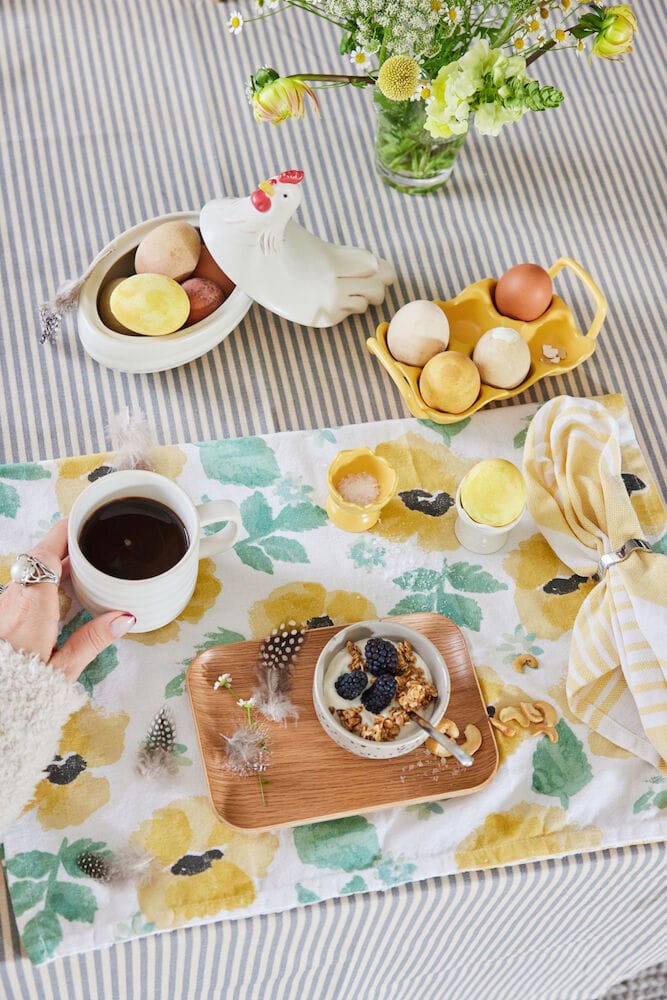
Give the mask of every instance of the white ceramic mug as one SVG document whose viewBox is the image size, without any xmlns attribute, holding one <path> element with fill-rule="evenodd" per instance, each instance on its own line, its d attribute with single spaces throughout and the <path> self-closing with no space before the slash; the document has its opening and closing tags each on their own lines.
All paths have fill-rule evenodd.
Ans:
<svg viewBox="0 0 667 1000">
<path fill-rule="evenodd" d="M 234 502 L 227 500 L 215 501 L 196 506 L 180 486 L 162 475 L 144 470 L 130 470 L 111 473 L 95 481 L 78 496 L 69 515 L 68 540 L 71 579 L 75 593 L 83 606 L 95 614 L 115 609 L 132 613 L 137 620 L 131 631 L 139 633 L 151 631 L 172 622 L 188 604 L 196 586 L 199 560 L 230 548 L 236 539 L 241 522 L 240 511 Z M 84 557 L 79 543 L 82 527 L 95 510 L 112 501 L 124 497 L 142 497 L 160 502 L 172 510 L 181 520 L 187 531 L 188 547 L 184 555 L 173 567 L 157 576 L 137 580 L 116 578 L 97 569 Z M 224 521 L 229 522 L 219 532 L 202 538 L 202 529 L 207 525 Z"/>
</svg>

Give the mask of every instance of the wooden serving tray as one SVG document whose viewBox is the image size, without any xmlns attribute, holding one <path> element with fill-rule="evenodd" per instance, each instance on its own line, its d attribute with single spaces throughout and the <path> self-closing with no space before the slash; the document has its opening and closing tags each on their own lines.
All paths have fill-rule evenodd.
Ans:
<svg viewBox="0 0 667 1000">
<path fill-rule="evenodd" d="M 395 759 L 377 760 L 358 757 L 336 745 L 319 725 L 312 703 L 313 672 L 321 649 L 343 625 L 306 631 L 303 646 L 294 666 L 292 700 L 299 712 L 299 718 L 284 725 L 267 722 L 271 751 L 264 804 L 255 778 L 235 776 L 225 768 L 226 755 L 221 732 L 230 735 L 243 724 L 244 714 L 228 691 L 212 688 L 220 673 L 231 674 L 234 693 L 248 699 L 256 686 L 255 669 L 261 643 L 254 640 L 208 648 L 193 660 L 187 672 L 187 688 L 198 736 L 213 809 L 222 822 L 241 831 L 260 831 L 366 812 L 389 806 L 414 804 L 474 792 L 490 782 L 498 767 L 498 751 L 476 676 L 462 632 L 454 622 L 436 613 L 418 613 L 392 618 L 423 633 L 440 649 L 451 675 L 451 699 L 445 715 L 456 722 L 462 732 L 468 722 L 477 726 L 483 737 L 472 766 L 466 769 L 452 758 L 437 758 L 422 747 Z"/>
</svg>

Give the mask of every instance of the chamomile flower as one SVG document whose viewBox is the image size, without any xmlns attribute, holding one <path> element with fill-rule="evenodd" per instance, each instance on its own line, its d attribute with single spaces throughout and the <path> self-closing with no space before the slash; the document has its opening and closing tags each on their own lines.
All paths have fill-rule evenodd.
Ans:
<svg viewBox="0 0 667 1000">
<path fill-rule="evenodd" d="M 232 678 L 230 674 L 226 673 L 220 675 L 214 683 L 213 687 L 216 690 L 220 688 L 231 688 Z"/>
<path fill-rule="evenodd" d="M 554 33 L 554 38 L 557 43 L 560 43 L 564 41 L 566 37 L 566 33 L 564 29 L 558 28 Z"/>
<path fill-rule="evenodd" d="M 239 34 L 242 30 L 244 22 L 244 19 L 240 11 L 234 9 L 231 13 L 228 19 L 227 24 L 230 33 L 235 34 Z"/>
<path fill-rule="evenodd" d="M 537 32 L 542 28 L 538 20 L 533 18 L 528 21 L 526 26 L 528 31 L 531 33 Z"/>
<path fill-rule="evenodd" d="M 452 7 L 447 10 L 446 16 L 448 20 L 453 24 L 460 22 L 462 15 L 460 10 L 456 7 Z"/>
<path fill-rule="evenodd" d="M 515 38 L 513 43 L 514 47 L 517 51 L 521 51 L 524 47 L 525 44 L 523 36 Z"/>
<path fill-rule="evenodd" d="M 432 92 L 431 81 L 420 79 L 414 92 L 410 99 L 412 101 L 419 101 L 417 100 L 429 101 L 433 96 Z"/>
<path fill-rule="evenodd" d="M 367 69 L 370 59 L 370 53 L 361 48 L 355 48 L 350 54 L 350 60 L 357 69 Z"/>
</svg>

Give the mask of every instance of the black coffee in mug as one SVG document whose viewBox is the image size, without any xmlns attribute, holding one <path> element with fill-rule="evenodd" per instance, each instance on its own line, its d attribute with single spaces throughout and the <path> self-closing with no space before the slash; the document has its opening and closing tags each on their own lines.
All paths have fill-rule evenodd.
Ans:
<svg viewBox="0 0 667 1000">
<path fill-rule="evenodd" d="M 186 527 L 174 511 L 159 501 L 143 497 L 135 496 L 114 499 L 96 509 L 84 523 L 79 536 L 79 545 L 86 560 L 97 569 L 112 577 L 129 580 L 147 579 L 162 574 L 176 565 L 187 552 L 190 542 Z"/>
</svg>

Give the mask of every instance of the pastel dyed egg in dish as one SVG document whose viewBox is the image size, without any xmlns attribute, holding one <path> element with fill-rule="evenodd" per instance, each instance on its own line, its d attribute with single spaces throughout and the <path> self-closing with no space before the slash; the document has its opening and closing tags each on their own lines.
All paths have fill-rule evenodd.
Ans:
<svg viewBox="0 0 667 1000">
<path fill-rule="evenodd" d="M 480 392 L 481 382 L 479 370 L 472 360 L 461 352 L 447 351 L 435 355 L 425 364 L 419 379 L 419 389 L 426 405 L 442 412 L 461 413 L 474 404 Z"/>
<path fill-rule="evenodd" d="M 422 368 L 434 356 L 448 348 L 450 334 L 449 323 L 446 315 L 435 303 L 428 300 L 416 300 L 406 304 L 398 310 L 390 322 L 387 331 L 387 347 L 391 354 L 397 361 Z"/>
<path fill-rule="evenodd" d="M 99 294 L 97 305 L 100 318 L 104 325 L 115 332 L 127 335 L 134 335 L 132 331 L 122 324 L 114 315 L 111 309 L 110 300 L 113 291 L 126 279 L 119 277 L 108 282 L 104 285 Z"/>
<path fill-rule="evenodd" d="M 185 221 L 173 221 L 160 224 L 144 237 L 138 245 L 135 255 L 134 266 L 137 274 L 161 274 L 180 282 L 192 275 L 198 263 L 202 247 L 201 238 L 196 228 Z"/>
<path fill-rule="evenodd" d="M 193 278 L 202 278 L 213 282 L 221 288 L 224 294 L 225 299 L 229 296 L 236 286 L 226 273 L 220 268 L 212 256 L 206 245 L 202 243 L 200 254 L 194 271 L 192 275 Z"/>
<path fill-rule="evenodd" d="M 509 327 L 495 327 L 482 335 L 474 348 L 472 359 L 479 369 L 482 383 L 504 389 L 512 389 L 524 380 L 530 368 L 531 359 L 529 346 L 519 332 Z"/>
<path fill-rule="evenodd" d="M 525 506 L 526 494 L 525 482 L 521 471 L 509 461 L 502 459 L 488 459 L 479 462 L 468 472 L 461 483 L 459 496 L 461 505 L 470 518 L 477 523 L 501 528 L 512 523 L 520 516 Z"/>
<path fill-rule="evenodd" d="M 191 326 L 209 316 L 224 302 L 226 297 L 222 288 L 214 282 L 208 279 L 193 277 L 183 282 L 181 287 L 185 290 L 190 302 L 190 310 L 186 325 Z"/>
<path fill-rule="evenodd" d="M 161 274 L 136 274 L 123 280 L 115 287 L 110 296 L 109 305 L 114 318 L 132 332 L 148 336 L 164 336 L 179 330 L 187 321 L 190 311 L 190 300 L 185 290 L 174 280 Z"/>
</svg>

